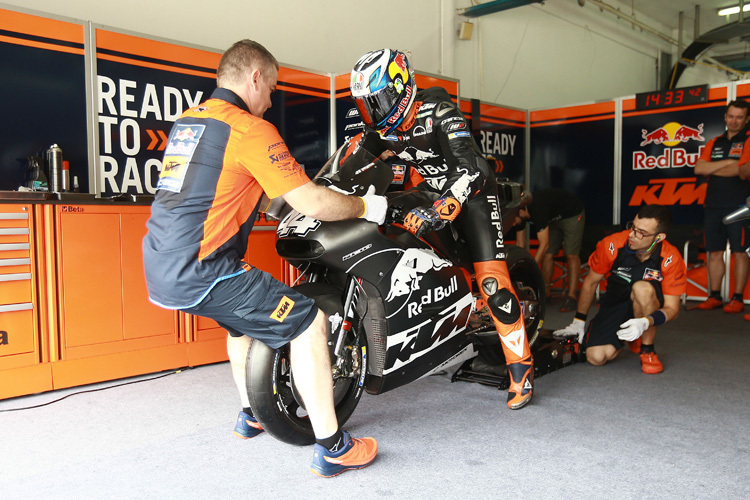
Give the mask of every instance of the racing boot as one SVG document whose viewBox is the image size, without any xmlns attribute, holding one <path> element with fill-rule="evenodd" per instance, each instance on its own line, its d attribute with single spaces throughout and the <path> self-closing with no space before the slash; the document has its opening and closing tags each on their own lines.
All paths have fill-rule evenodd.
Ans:
<svg viewBox="0 0 750 500">
<path fill-rule="evenodd" d="M 525 361 L 514 363 L 509 363 L 507 366 L 510 379 L 510 384 L 507 404 L 510 409 L 519 409 L 529 403 L 531 399 L 533 391 L 533 382 L 534 374 L 533 359 L 531 358 Z"/>
<path fill-rule="evenodd" d="M 487 303 L 500 338 L 507 365 L 510 382 L 507 404 L 510 409 L 520 409 L 529 403 L 533 394 L 533 381 L 534 367 L 526 334 L 524 320 L 518 299 L 512 287 L 506 262 L 501 261 L 474 262 L 476 278 L 482 296 Z"/>
</svg>

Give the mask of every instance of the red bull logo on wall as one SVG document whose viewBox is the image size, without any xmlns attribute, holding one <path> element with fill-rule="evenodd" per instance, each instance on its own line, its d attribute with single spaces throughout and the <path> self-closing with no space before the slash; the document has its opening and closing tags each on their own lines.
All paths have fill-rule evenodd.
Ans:
<svg viewBox="0 0 750 500">
<path fill-rule="evenodd" d="M 670 122 L 662 126 L 650 131 L 642 128 L 642 138 L 641 147 L 653 144 L 667 146 L 661 155 L 650 155 L 643 151 L 633 151 L 632 170 L 650 170 L 656 168 L 681 168 L 687 166 L 694 167 L 697 160 L 704 146 L 700 146 L 697 153 L 689 153 L 685 148 L 673 147 L 692 141 L 704 142 L 703 131 L 704 124 L 702 123 L 695 127 L 675 122 Z"/>
<path fill-rule="evenodd" d="M 706 140 L 702 137 L 704 123 L 702 123 L 696 128 L 674 122 L 670 122 L 663 126 L 651 131 L 643 129 L 642 132 L 643 141 L 639 144 L 642 147 L 652 143 L 657 144 L 663 144 L 666 146 L 674 146 L 680 143 L 694 140 L 702 142 Z"/>
</svg>

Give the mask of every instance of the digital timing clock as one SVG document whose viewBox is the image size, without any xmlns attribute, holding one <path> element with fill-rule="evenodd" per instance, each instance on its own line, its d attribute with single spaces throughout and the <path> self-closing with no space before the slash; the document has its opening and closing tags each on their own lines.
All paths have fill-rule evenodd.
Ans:
<svg viewBox="0 0 750 500">
<path fill-rule="evenodd" d="M 690 105 L 704 103 L 708 101 L 708 85 L 693 86 L 675 89 L 640 93 L 636 94 L 636 110 L 646 110 L 670 107 Z"/>
</svg>

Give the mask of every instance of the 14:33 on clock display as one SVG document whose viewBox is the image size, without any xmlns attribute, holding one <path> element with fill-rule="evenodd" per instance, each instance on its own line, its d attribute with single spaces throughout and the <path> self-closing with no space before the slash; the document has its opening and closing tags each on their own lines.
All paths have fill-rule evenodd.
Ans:
<svg viewBox="0 0 750 500">
<path fill-rule="evenodd" d="M 708 98 L 708 85 L 699 85 L 690 87 L 641 93 L 636 94 L 636 110 L 644 110 L 698 104 L 707 102 Z"/>
</svg>

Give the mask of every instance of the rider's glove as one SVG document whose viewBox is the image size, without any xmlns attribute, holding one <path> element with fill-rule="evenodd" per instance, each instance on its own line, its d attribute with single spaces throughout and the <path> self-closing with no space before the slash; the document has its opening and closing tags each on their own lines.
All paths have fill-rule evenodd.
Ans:
<svg viewBox="0 0 750 500">
<path fill-rule="evenodd" d="M 443 221 L 454 221 L 459 214 L 461 209 L 461 205 L 455 198 L 449 197 L 444 197 L 434 201 L 433 207 Z"/>
<path fill-rule="evenodd" d="M 362 199 L 364 206 L 364 213 L 359 217 L 381 225 L 384 223 L 386 217 L 388 206 L 386 197 L 375 195 L 375 187 L 371 185 L 366 194 L 360 198 Z"/>
<path fill-rule="evenodd" d="M 417 207 L 407 214 L 404 220 L 404 227 L 418 237 L 422 237 L 430 231 L 442 229 L 446 223 L 455 220 L 461 209 L 460 203 L 455 199 L 451 197 L 444 197 L 435 201 L 432 207 Z"/>
<path fill-rule="evenodd" d="M 582 343 L 585 332 L 584 327 L 586 322 L 576 317 L 571 324 L 566 327 L 562 329 L 556 330 L 553 333 L 553 337 L 558 338 L 567 338 L 578 337 L 578 343 Z"/>
<path fill-rule="evenodd" d="M 433 230 L 440 230 L 445 224 L 435 209 L 431 207 L 416 207 L 409 212 L 404 219 L 404 227 L 417 237 L 421 237 Z"/>
<path fill-rule="evenodd" d="M 620 329 L 616 332 L 619 339 L 631 342 L 638 339 L 650 326 L 649 321 L 647 317 L 643 317 L 639 318 L 633 318 L 620 325 Z"/>
</svg>

